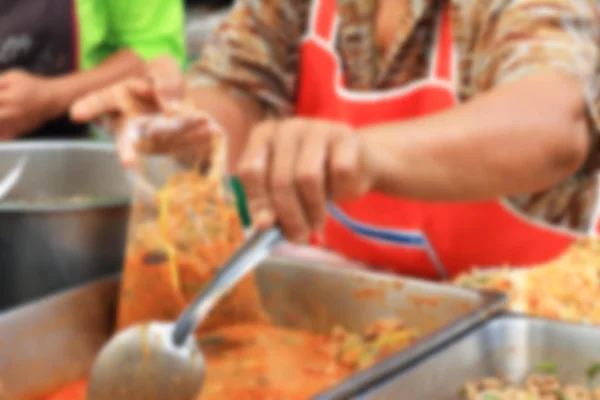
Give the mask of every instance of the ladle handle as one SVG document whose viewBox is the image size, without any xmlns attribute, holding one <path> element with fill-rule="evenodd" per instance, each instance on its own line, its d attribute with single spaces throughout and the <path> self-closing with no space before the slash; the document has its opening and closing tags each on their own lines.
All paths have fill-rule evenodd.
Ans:
<svg viewBox="0 0 600 400">
<path fill-rule="evenodd" d="M 280 228 L 276 226 L 265 230 L 255 231 L 222 267 L 216 275 L 201 292 L 193 303 L 185 310 L 176 323 L 173 336 L 174 345 L 181 346 L 194 331 L 219 301 L 225 295 L 243 278 L 260 264 L 270 253 L 274 246 L 284 239 Z"/>
</svg>

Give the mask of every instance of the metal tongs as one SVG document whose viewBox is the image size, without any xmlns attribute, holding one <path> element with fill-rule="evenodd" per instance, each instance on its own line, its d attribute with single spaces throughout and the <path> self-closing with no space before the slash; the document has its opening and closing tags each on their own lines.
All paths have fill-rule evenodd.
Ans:
<svg viewBox="0 0 600 400">
<path fill-rule="evenodd" d="M 128 328 L 115 336 L 101 351 L 92 368 L 88 393 L 88 400 L 194 400 L 200 392 L 204 376 L 205 362 L 194 336 L 195 331 L 218 302 L 242 279 L 267 257 L 271 251 L 284 238 L 278 226 L 253 233 L 237 252 L 231 257 L 191 305 L 186 309 L 175 323 L 167 323 L 153 322 Z"/>
</svg>

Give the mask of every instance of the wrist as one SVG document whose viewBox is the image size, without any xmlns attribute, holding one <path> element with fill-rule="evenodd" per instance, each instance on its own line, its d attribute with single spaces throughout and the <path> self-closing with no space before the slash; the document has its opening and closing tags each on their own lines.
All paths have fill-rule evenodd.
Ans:
<svg viewBox="0 0 600 400">
<path fill-rule="evenodd" d="M 373 190 L 380 191 L 385 173 L 388 155 L 386 149 L 378 135 L 368 132 L 363 132 L 359 131 L 358 135 L 360 136 L 362 151 L 362 168 L 368 184 L 369 190 Z"/>
<path fill-rule="evenodd" d="M 42 95 L 43 97 L 43 105 L 46 111 L 46 117 L 49 119 L 53 119 L 61 116 L 67 113 L 72 103 L 76 100 L 76 96 L 69 85 L 63 77 L 51 77 L 49 78 L 45 78 L 45 83 Z"/>
<path fill-rule="evenodd" d="M 373 126 L 360 131 L 360 135 L 363 137 L 364 161 L 365 168 L 371 180 L 371 190 L 390 195 L 399 196 L 406 196 L 406 192 L 411 184 L 416 166 L 411 164 L 413 150 L 408 135 L 404 135 L 400 133 L 395 129 L 390 131 L 384 127 L 377 126 Z"/>
</svg>

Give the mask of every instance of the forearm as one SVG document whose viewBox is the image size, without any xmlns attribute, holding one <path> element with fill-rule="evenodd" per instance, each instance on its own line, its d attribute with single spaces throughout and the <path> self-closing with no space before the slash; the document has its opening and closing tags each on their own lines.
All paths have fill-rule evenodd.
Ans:
<svg viewBox="0 0 600 400">
<path fill-rule="evenodd" d="M 190 90 L 187 94 L 187 102 L 192 104 L 198 109 L 206 112 L 214 118 L 224 129 L 228 135 L 228 142 L 229 152 L 228 156 L 229 164 L 229 170 L 235 173 L 238 165 L 237 164 L 245 147 L 251 130 L 254 125 L 264 119 L 265 115 L 264 109 L 259 102 L 248 96 L 233 93 L 229 90 L 217 87 L 205 86 L 199 86 Z"/>
<path fill-rule="evenodd" d="M 465 104 L 432 116 L 412 121 L 373 126 L 364 130 L 365 142 L 377 156 L 375 189 L 393 195 L 433 201 L 473 201 L 514 194 L 529 193 L 547 188 L 573 174 L 585 160 L 589 145 L 589 136 L 583 96 L 578 83 L 555 73 L 545 73 L 500 87 Z"/>
<path fill-rule="evenodd" d="M 102 63 L 96 67 L 86 71 L 77 72 L 55 78 L 51 78 L 50 82 L 54 96 L 52 113 L 56 116 L 66 113 L 75 101 L 89 93 L 107 86 L 124 78 L 130 76 L 138 75 L 143 73 L 145 66 L 144 61 L 134 52 L 130 50 L 121 50 L 111 56 Z"/>
</svg>

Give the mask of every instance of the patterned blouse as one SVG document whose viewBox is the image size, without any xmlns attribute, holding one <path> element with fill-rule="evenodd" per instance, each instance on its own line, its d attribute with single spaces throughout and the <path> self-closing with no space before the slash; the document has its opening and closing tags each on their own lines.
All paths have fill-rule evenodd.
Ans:
<svg viewBox="0 0 600 400">
<path fill-rule="evenodd" d="M 505 199 L 507 204 L 532 218 L 583 233 L 590 232 L 596 204 L 600 200 L 597 174 L 600 169 L 600 142 L 596 138 L 600 132 L 600 101 L 598 88 L 600 81 L 600 3 L 595 0 L 396 0 L 397 14 L 401 21 L 391 45 L 384 51 L 380 50 L 374 33 L 378 0 L 337 0 L 339 23 L 336 40 L 337 49 L 342 61 L 347 86 L 354 90 L 374 90 L 406 85 L 425 76 L 429 70 L 429 50 L 433 44 L 437 18 L 445 4 L 451 3 L 454 41 L 458 57 L 459 77 L 455 86 L 458 98 L 463 101 L 504 83 L 516 80 L 528 74 L 547 69 L 561 70 L 581 80 L 586 91 L 590 124 L 594 133 L 592 150 L 587 163 L 577 175 L 547 191 Z M 219 84 L 257 98 L 272 113 L 283 116 L 293 114 L 298 74 L 299 46 L 307 28 L 312 0 L 237 0 L 226 20 L 222 23 L 204 49 L 202 58 L 190 69 L 189 78 L 192 84 Z"/>
</svg>

